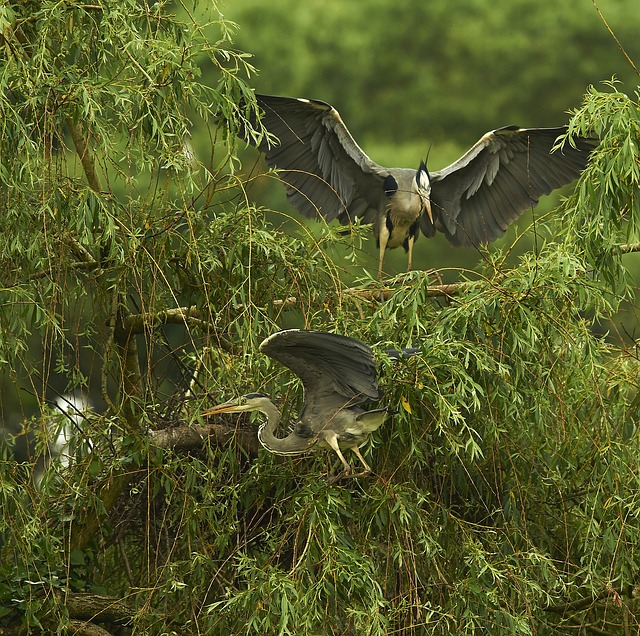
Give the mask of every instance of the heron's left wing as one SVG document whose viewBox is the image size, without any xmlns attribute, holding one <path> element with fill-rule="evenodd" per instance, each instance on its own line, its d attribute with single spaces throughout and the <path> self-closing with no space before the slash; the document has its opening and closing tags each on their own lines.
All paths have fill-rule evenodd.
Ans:
<svg viewBox="0 0 640 636">
<path fill-rule="evenodd" d="M 375 362 L 369 347 L 358 340 L 350 337 L 323 332 L 292 329 L 275 333 L 263 341 L 260 346 L 260 351 L 283 364 L 301 378 L 305 391 L 306 408 L 314 409 L 314 405 L 322 403 L 339 406 L 353 405 L 378 399 L 382 396 L 377 384 Z"/>
<path fill-rule="evenodd" d="M 270 167 L 277 168 L 279 176 L 286 188 L 289 201 L 300 213 L 309 218 L 321 217 L 328 221 L 338 218 L 343 225 L 359 218 L 371 223 L 383 195 L 382 184 L 388 172 L 371 160 L 357 144 L 342 121 L 339 114 L 331 105 L 322 101 L 256 94 L 257 101 L 263 112 L 262 122 L 267 130 L 276 137 L 277 141 L 263 140 L 258 148 L 263 152 Z"/>
<path fill-rule="evenodd" d="M 425 235 L 432 236 L 437 228 L 444 232 L 450 242 L 457 246 L 486 244 L 502 235 L 510 224 L 526 210 L 535 205 L 540 197 L 576 179 L 587 163 L 590 151 L 597 145 L 596 139 L 574 138 L 574 146 L 567 143 L 552 153 L 558 137 L 566 132 L 566 127 L 524 129 L 514 125 L 488 132 L 462 157 L 446 168 L 431 175 L 431 206 L 436 228 L 426 216 L 421 219 L 421 226 Z"/>
</svg>

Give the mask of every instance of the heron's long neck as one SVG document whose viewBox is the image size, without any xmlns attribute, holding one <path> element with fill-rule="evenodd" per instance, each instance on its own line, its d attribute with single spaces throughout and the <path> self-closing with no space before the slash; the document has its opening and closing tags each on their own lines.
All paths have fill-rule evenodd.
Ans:
<svg viewBox="0 0 640 636">
<path fill-rule="evenodd" d="M 281 414 L 274 404 L 270 403 L 259 409 L 267 416 L 267 421 L 259 426 L 258 433 L 258 439 L 263 446 L 272 453 L 283 455 L 294 455 L 302 453 L 310 447 L 315 441 L 304 438 L 292 433 L 284 438 L 279 438 L 275 436 L 275 432 L 281 419 Z"/>
</svg>

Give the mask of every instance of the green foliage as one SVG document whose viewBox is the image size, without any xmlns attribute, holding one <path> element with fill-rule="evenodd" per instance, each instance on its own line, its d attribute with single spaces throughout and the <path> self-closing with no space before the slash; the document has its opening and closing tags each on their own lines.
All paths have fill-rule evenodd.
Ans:
<svg viewBox="0 0 640 636">
<path fill-rule="evenodd" d="M 605 277 L 614 290 L 620 294 L 627 293 L 621 260 L 625 251 L 616 248 L 621 244 L 632 244 L 640 241 L 640 202 L 637 195 L 640 185 L 640 152 L 637 147 L 640 136 L 640 115 L 637 91 L 634 100 L 619 90 L 617 82 L 609 82 L 607 91 L 601 91 L 592 86 L 585 97 L 583 105 L 575 113 L 570 130 L 590 133 L 602 139 L 602 150 L 597 153 L 587 169 L 587 177 L 583 180 L 566 209 L 566 216 L 570 229 L 567 240 L 585 254 L 587 260 L 601 276 Z M 585 201 L 589 201 L 589 206 L 580 205 Z"/>
<path fill-rule="evenodd" d="M 495 250 L 451 296 L 434 296 L 433 275 L 419 270 L 408 275 L 380 300 L 380 289 L 347 287 L 357 277 L 363 226 L 346 235 L 320 225 L 312 231 L 292 218 L 284 230 L 266 222 L 266 211 L 251 205 L 233 139 L 249 125 L 253 99 L 245 81 L 253 68 L 230 44 L 231 27 L 213 7 L 181 7 L 178 15 L 165 3 L 62 4 L 45 1 L 8 4 L 0 9 L 4 56 L 1 61 L 0 214 L 0 355 L 7 378 L 21 393 L 3 392 L 0 404 L 7 423 L 19 418 L 18 440 L 30 437 L 29 452 L 18 459 L 4 442 L 0 464 L 0 628 L 72 633 L 80 620 L 133 634 L 481 634 L 633 633 L 638 630 L 637 569 L 640 548 L 639 371 L 638 352 L 598 333 L 635 289 L 626 261 L 638 240 L 638 104 L 612 84 L 602 91 L 591 89 L 572 120 L 571 129 L 601 137 L 603 141 L 551 234 L 563 237 L 519 258 L 516 268 L 505 268 L 505 252 Z M 363 450 L 376 473 L 370 478 L 328 484 L 334 458 L 327 454 L 289 459 L 251 450 L 245 440 L 250 420 L 223 420 L 206 436 L 199 413 L 213 402 L 255 389 L 280 397 L 290 418 L 299 404 L 299 381 L 257 352 L 262 337 L 289 325 L 346 333 L 373 344 L 386 401 L 396 412 Z M 65 391 L 90 395 L 93 411 L 65 414 L 51 403 Z M 196 442 L 164 446 L 157 441 L 166 432 L 196 433 Z M 70 430 L 71 443 L 61 456 L 51 449 L 52 435 Z M 418 346 L 419 355 L 395 361 L 385 349 Z M 470 17 L 460 24 L 460 42 L 474 26 Z M 359 15 L 334 5 L 336 20 Z M 359 50 L 361 29 L 347 45 Z"/>
</svg>

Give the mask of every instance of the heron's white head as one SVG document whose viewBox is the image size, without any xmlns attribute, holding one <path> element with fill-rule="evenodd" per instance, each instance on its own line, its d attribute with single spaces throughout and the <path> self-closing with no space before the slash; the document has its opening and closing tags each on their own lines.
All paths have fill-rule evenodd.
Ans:
<svg viewBox="0 0 640 636">
<path fill-rule="evenodd" d="M 425 162 L 421 161 L 415 177 L 415 185 L 417 192 L 420 197 L 423 207 L 431 222 L 433 222 L 430 197 L 431 191 L 431 179 L 428 171 Z"/>
</svg>

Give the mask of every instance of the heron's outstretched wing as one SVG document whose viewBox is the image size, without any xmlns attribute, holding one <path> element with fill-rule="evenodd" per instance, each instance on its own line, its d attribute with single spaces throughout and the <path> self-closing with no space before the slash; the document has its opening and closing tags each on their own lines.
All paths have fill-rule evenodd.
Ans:
<svg viewBox="0 0 640 636">
<path fill-rule="evenodd" d="M 437 228 L 443 231 L 451 243 L 457 246 L 485 244 L 501 236 L 510 224 L 526 210 L 535 205 L 540 197 L 576 179 L 585 166 L 590 152 L 597 144 L 596 140 L 578 138 L 574 140 L 575 147 L 566 142 L 562 148 L 551 152 L 559 136 L 566 133 L 567 127 L 523 129 L 513 125 L 488 132 L 462 157 L 446 168 L 431 175 L 431 208 Z M 435 229 L 426 216 L 420 220 L 422 229 L 427 236 L 433 236 Z"/>
<path fill-rule="evenodd" d="M 342 121 L 337 111 L 329 104 L 320 101 L 256 94 L 257 102 L 264 112 L 262 122 L 267 130 L 277 138 L 277 142 L 263 141 L 258 148 L 263 152 L 270 167 L 278 168 L 278 173 L 286 188 L 289 201 L 296 209 L 308 218 L 321 217 L 328 221 L 338 218 L 342 224 L 352 222 L 356 217 L 372 223 L 383 194 L 382 184 L 388 172 L 369 158 L 357 144 Z"/>
<path fill-rule="evenodd" d="M 380 399 L 381 395 L 377 382 L 375 362 L 369 347 L 356 339 L 336 334 L 322 332 L 292 329 L 278 332 L 265 339 L 260 346 L 260 351 L 283 364 L 301 378 L 305 391 L 305 408 L 312 409 L 325 407 L 335 409 Z"/>
</svg>

